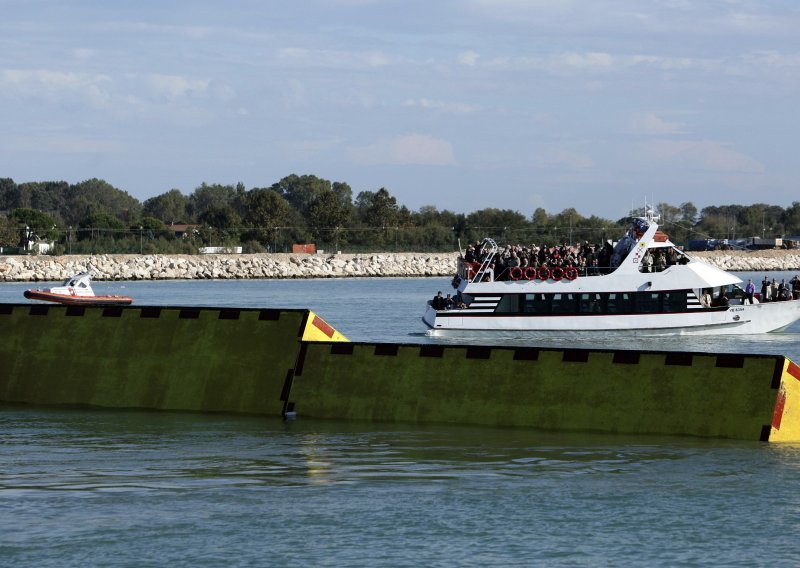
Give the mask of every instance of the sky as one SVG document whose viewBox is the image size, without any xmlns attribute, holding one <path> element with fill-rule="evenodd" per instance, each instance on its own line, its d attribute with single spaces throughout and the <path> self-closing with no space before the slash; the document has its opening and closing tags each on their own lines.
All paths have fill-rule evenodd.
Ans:
<svg viewBox="0 0 800 568">
<path fill-rule="evenodd" d="M 237 0 L 103 1 L 0 0 L 0 176 L 26 181 L 103 179 L 142 201 L 175 188 L 188 195 L 203 182 L 265 187 L 292 173 L 345 182 L 357 193 L 385 188 L 412 211 L 428 205 L 465 213 L 485 208 L 515 209 L 529 217 L 538 206 L 553 214 L 572 207 L 582 214 L 617 219 L 645 203 L 710 205 L 766 203 L 786 207 L 799 200 L 800 3 L 793 0 L 309 0 L 297 1 Z"/>
</svg>

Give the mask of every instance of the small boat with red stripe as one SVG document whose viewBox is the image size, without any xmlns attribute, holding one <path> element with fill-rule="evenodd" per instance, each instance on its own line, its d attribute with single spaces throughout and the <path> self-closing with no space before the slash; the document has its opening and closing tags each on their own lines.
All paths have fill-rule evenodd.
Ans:
<svg viewBox="0 0 800 568">
<path fill-rule="evenodd" d="M 61 286 L 41 289 L 29 289 L 24 292 L 25 298 L 32 300 L 58 303 L 66 305 L 99 305 L 103 306 L 114 305 L 128 305 L 133 302 L 133 298 L 127 296 L 107 295 L 96 295 L 91 285 L 91 277 L 89 272 L 82 272 L 65 280 Z"/>
</svg>

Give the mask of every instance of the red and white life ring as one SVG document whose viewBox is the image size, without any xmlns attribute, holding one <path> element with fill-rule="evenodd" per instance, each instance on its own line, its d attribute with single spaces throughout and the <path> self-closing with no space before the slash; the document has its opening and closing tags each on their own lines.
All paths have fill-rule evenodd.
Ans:
<svg viewBox="0 0 800 568">
<path fill-rule="evenodd" d="M 525 278 L 528 280 L 534 280 L 537 276 L 537 272 L 536 268 L 530 266 L 525 269 L 524 274 Z"/>
<path fill-rule="evenodd" d="M 557 266 L 555 267 L 554 267 L 551 273 L 551 278 L 555 281 L 559 281 L 563 278 L 564 274 L 564 273 L 563 269 Z"/>
<path fill-rule="evenodd" d="M 569 266 L 564 272 L 564 278 L 571 281 L 576 279 L 579 275 L 577 268 L 573 266 Z"/>
<path fill-rule="evenodd" d="M 547 267 L 543 266 L 538 271 L 538 276 L 539 280 L 545 281 L 549 279 L 550 277 L 550 271 Z"/>
<path fill-rule="evenodd" d="M 515 266 L 510 269 L 509 273 L 512 280 L 519 280 L 522 276 L 522 271 L 520 267 Z"/>
</svg>

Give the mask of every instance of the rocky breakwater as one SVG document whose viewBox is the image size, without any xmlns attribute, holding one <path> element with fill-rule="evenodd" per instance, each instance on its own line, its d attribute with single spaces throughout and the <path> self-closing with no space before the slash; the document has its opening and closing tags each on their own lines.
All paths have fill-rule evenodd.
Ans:
<svg viewBox="0 0 800 568">
<path fill-rule="evenodd" d="M 757 272 L 783 271 L 800 270 L 800 250 L 760 250 L 758 251 L 720 251 L 694 252 L 690 254 L 726 271 Z"/>
<path fill-rule="evenodd" d="M 182 255 L 0 256 L 0 282 L 59 281 L 90 268 L 94 280 L 156 280 L 179 279 L 287 279 L 341 277 L 404 277 L 451 276 L 455 272 L 457 253 L 428 254 L 424 253 L 376 253 L 327 255 L 297 254 Z"/>
<path fill-rule="evenodd" d="M 313 255 L 309 254 L 172 255 L 0 256 L 0 282 L 59 281 L 90 268 L 94 280 L 234 279 L 288 279 L 342 277 L 449 277 L 455 273 L 457 253 L 373 253 L 367 254 Z M 766 272 L 788 270 L 800 270 L 800 251 L 786 250 L 769 251 L 718 251 L 690 253 L 724 270 Z"/>
</svg>

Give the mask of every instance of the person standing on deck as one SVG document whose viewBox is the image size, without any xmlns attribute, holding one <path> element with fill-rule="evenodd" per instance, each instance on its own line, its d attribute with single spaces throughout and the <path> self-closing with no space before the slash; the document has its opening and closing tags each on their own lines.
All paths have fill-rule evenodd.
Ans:
<svg viewBox="0 0 800 568">
<path fill-rule="evenodd" d="M 755 286 L 752 280 L 753 279 L 749 279 L 747 285 L 745 289 L 745 298 L 744 303 L 748 303 L 753 304 L 753 299 L 755 291 Z"/>
</svg>

